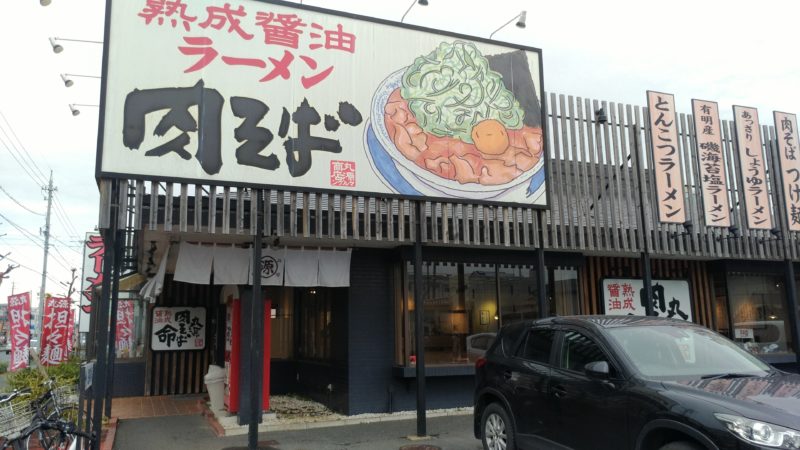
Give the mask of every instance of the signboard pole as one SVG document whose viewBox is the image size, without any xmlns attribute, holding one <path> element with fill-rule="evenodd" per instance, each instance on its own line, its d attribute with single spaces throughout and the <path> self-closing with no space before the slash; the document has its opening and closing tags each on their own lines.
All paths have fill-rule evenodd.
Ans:
<svg viewBox="0 0 800 450">
<path fill-rule="evenodd" d="M 253 450 L 258 449 L 258 426 L 261 421 L 262 411 L 261 407 L 263 383 L 262 377 L 263 363 L 264 305 L 261 286 L 261 264 L 263 221 L 263 207 L 262 190 L 256 188 L 257 214 L 257 222 L 254 239 L 253 260 L 253 283 L 252 298 L 250 303 L 249 320 L 251 321 L 249 350 L 250 366 L 250 416 L 248 430 L 248 449 Z"/>
<path fill-rule="evenodd" d="M 642 173 L 644 169 L 642 165 L 641 151 L 639 141 L 639 126 L 636 122 L 631 125 L 633 134 L 633 151 L 635 156 L 636 166 L 636 172 L 638 181 L 640 221 L 642 241 L 641 264 L 645 303 L 646 316 L 653 316 L 653 306 L 652 302 L 653 296 L 650 259 L 648 243 L 648 231 L 646 223 L 646 217 L 644 209 L 645 190 L 644 189 Z"/>
<path fill-rule="evenodd" d="M 538 302 L 540 318 L 549 317 L 549 312 L 546 289 L 547 285 L 546 279 L 547 275 L 545 263 L 543 239 L 544 232 L 543 231 L 544 222 L 542 219 L 543 214 L 541 211 L 537 211 L 537 215 L 540 241 L 539 239 L 539 247 L 537 250 L 537 263 L 538 285 Z"/>
<path fill-rule="evenodd" d="M 108 350 L 107 378 L 105 408 L 105 416 L 111 417 L 112 390 L 114 377 L 114 368 L 116 357 L 116 331 L 117 323 L 119 280 L 121 277 L 121 271 L 124 236 L 124 231 L 119 230 L 116 232 L 114 257 L 113 261 L 114 267 L 114 276 L 112 280 L 112 287 L 110 308 L 111 310 L 109 317 L 110 322 L 109 327 Z"/>
<path fill-rule="evenodd" d="M 788 316 L 792 334 L 792 338 L 796 348 L 800 339 L 800 328 L 798 322 L 797 289 L 796 290 L 795 274 L 793 262 L 790 258 L 786 258 L 785 261 L 786 293 L 787 297 L 787 305 L 790 312 Z M 797 368 L 800 368 L 800 353 L 795 349 Z"/>
<path fill-rule="evenodd" d="M 103 403 L 106 394 L 107 376 L 106 369 L 107 365 L 108 345 L 109 304 L 111 296 L 111 282 L 113 264 L 104 264 L 103 269 L 102 294 L 99 299 L 99 304 L 93 306 L 97 306 L 95 333 L 96 347 L 96 372 L 99 376 L 93 384 L 92 429 L 96 432 L 102 429 Z M 110 228 L 103 230 L 104 241 L 108 257 L 107 261 L 116 261 L 114 254 L 116 250 L 115 243 L 119 209 L 118 205 L 112 208 L 110 220 Z M 118 181 L 112 181 L 112 198 L 118 198 Z"/>
<path fill-rule="evenodd" d="M 424 338 L 423 327 L 424 304 L 422 282 L 422 244 L 421 240 L 422 214 L 421 201 L 415 202 L 416 210 L 415 216 L 416 222 L 414 250 L 414 284 L 415 320 L 415 336 L 417 405 L 417 436 L 426 436 L 426 413 L 425 380 Z"/>
</svg>

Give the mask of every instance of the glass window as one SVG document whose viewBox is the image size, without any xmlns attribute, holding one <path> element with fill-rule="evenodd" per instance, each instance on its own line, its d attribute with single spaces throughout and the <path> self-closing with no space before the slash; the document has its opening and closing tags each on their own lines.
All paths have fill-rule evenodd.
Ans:
<svg viewBox="0 0 800 450">
<path fill-rule="evenodd" d="M 548 269 L 548 281 L 547 288 L 549 303 L 549 309 L 552 314 L 561 316 L 576 315 L 580 314 L 578 273 L 577 269 L 570 267 L 552 267 Z"/>
<path fill-rule="evenodd" d="M 550 329 L 532 329 L 526 337 L 525 343 L 521 348 L 519 352 L 519 356 L 527 360 L 540 363 L 549 364 L 552 346 L 554 339 L 555 331 Z"/>
<path fill-rule="evenodd" d="M 561 362 L 561 367 L 571 370 L 583 372 L 586 364 L 597 361 L 609 361 L 603 353 L 599 346 L 588 337 L 580 333 L 573 331 L 565 332 Z"/>
<path fill-rule="evenodd" d="M 539 318 L 539 311 L 537 299 L 538 287 L 536 268 L 528 266 L 503 266 L 498 268 L 498 277 L 501 318 L 502 325 L 513 323 L 525 320 Z"/>
<path fill-rule="evenodd" d="M 785 303 L 785 295 L 782 275 L 762 274 L 749 274 L 735 273 L 728 276 L 728 292 L 731 321 L 733 325 L 733 339 L 744 348 L 754 354 L 792 353 L 793 348 Z"/>
</svg>

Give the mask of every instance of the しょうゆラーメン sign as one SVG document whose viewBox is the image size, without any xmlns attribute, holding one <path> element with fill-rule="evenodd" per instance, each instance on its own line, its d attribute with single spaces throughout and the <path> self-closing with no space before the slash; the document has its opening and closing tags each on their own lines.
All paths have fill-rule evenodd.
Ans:
<svg viewBox="0 0 800 450">
<path fill-rule="evenodd" d="M 163 9 L 143 0 L 109 3 L 110 13 L 103 142 L 98 159 L 98 176 L 131 176 L 192 182 L 282 187 L 300 189 L 520 204 L 543 207 L 547 206 L 543 125 L 541 51 L 491 42 L 278 2 L 198 0 Z"/>
</svg>

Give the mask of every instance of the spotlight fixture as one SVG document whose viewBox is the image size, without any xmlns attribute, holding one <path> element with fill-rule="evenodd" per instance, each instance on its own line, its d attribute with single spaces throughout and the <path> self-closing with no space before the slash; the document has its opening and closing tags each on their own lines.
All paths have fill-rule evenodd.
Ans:
<svg viewBox="0 0 800 450">
<path fill-rule="evenodd" d="M 693 226 L 692 222 L 688 220 L 684 222 L 683 223 L 684 230 L 682 233 L 674 232 L 670 235 L 673 238 L 690 235 L 692 234 Z"/>
<path fill-rule="evenodd" d="M 726 237 L 724 237 L 720 235 L 715 238 L 718 241 L 734 239 L 738 239 L 741 237 L 740 234 L 738 227 L 732 225 L 728 227 L 728 230 L 730 235 Z"/>
<path fill-rule="evenodd" d="M 103 44 L 103 41 L 73 39 L 54 37 L 50 37 L 49 39 L 52 49 L 54 53 L 60 53 L 64 50 L 63 46 L 57 43 L 57 41 L 63 41 L 84 43 Z"/>
<path fill-rule="evenodd" d="M 526 18 L 527 14 L 525 9 L 518 14 L 513 17 L 507 22 L 494 31 L 488 36 L 490 40 L 493 36 L 493 35 L 508 25 L 516 19 L 518 19 L 515 25 L 519 28 L 526 28 Z"/>
<path fill-rule="evenodd" d="M 595 115 L 596 121 L 599 124 L 604 124 L 608 122 L 608 118 L 605 112 L 603 107 L 601 107 L 595 111 Z"/>
<path fill-rule="evenodd" d="M 412 0 L 411 4 L 403 15 L 400 22 L 403 23 L 407 15 L 416 3 L 422 6 L 426 6 L 429 4 L 428 0 Z"/>
<path fill-rule="evenodd" d="M 51 1 L 52 0 L 40 0 L 40 5 L 42 6 L 46 6 L 50 5 Z"/>
<path fill-rule="evenodd" d="M 81 111 L 76 107 L 99 107 L 99 105 L 93 104 L 69 104 L 69 107 L 73 116 L 77 116 L 79 115 Z"/>
<path fill-rule="evenodd" d="M 783 235 L 782 230 L 778 228 L 771 228 L 769 231 L 772 236 L 773 237 L 767 238 L 761 238 L 757 241 L 760 243 L 768 242 L 769 241 L 778 241 L 782 239 Z"/>
<path fill-rule="evenodd" d="M 66 87 L 71 87 L 74 83 L 74 81 L 70 78 L 72 77 L 91 78 L 99 79 L 102 77 L 98 76 L 91 75 L 69 74 L 61 74 L 61 77 Z"/>
</svg>

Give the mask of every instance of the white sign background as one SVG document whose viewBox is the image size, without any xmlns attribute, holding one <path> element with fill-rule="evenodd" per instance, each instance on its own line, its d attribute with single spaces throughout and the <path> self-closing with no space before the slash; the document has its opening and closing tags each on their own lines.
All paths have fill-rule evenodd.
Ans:
<svg viewBox="0 0 800 450">
<path fill-rule="evenodd" d="M 546 206 L 544 154 L 535 166 L 503 185 L 493 186 L 447 180 L 417 166 L 392 147 L 380 156 L 369 146 L 370 126 L 381 120 L 389 79 L 400 74 L 419 57 L 431 53 L 441 42 L 469 41 L 468 39 L 260 1 L 244 0 L 235 1 L 195 0 L 186 3 L 188 16 L 198 17 L 186 30 L 181 19 L 171 23 L 177 15 L 148 23 L 140 15 L 147 4 L 146 0 L 109 2 L 111 12 L 108 51 L 102 154 L 98 156 L 98 176 L 129 174 L 143 177 L 240 185 L 286 186 L 290 188 L 378 193 L 408 197 L 447 198 Z M 135 90 L 194 87 L 198 82 L 222 95 L 221 131 L 222 167 L 216 175 L 205 172 L 196 157 L 198 132 L 188 132 L 190 142 L 185 148 L 192 157 L 186 160 L 173 151 L 160 157 L 143 154 L 183 134 L 174 126 L 158 137 L 154 131 L 170 107 L 145 115 L 144 141 L 134 150 L 123 145 L 124 113 L 127 96 Z M 292 115 L 305 99 L 319 112 L 322 122 L 311 126 L 311 135 L 340 140 L 342 153 L 311 151 L 311 169 L 302 176 L 292 177 L 288 171 L 283 137 L 278 136 L 283 107 Z M 260 155 L 276 155 L 282 164 L 275 171 L 238 164 L 235 152 L 240 145 L 233 132 L 244 120 L 233 115 L 231 97 L 244 97 L 259 100 L 269 107 L 269 111 L 257 125 L 270 130 L 275 137 Z M 266 43 L 263 29 L 255 23 L 257 13 L 296 14 L 307 26 L 300 35 L 297 49 Z M 472 41 L 484 56 L 505 54 L 524 49 L 537 99 L 542 102 L 540 51 Z M 248 41 L 229 29 L 229 22 L 220 28 L 198 26 L 208 18 L 207 8 L 228 5 L 234 10 L 241 7 L 247 16 L 239 18 L 241 28 L 254 37 Z M 356 36 L 354 53 L 332 49 L 310 49 L 310 44 L 325 41 L 312 38 L 312 33 L 324 34 L 310 24 L 314 23 L 327 30 L 341 29 Z M 335 132 L 325 131 L 325 115 L 336 117 L 340 102 L 350 102 L 364 118 L 357 127 L 342 123 Z M 355 165 L 355 186 L 332 186 L 332 163 L 336 161 L 352 161 Z M 265 82 L 260 82 L 285 55 L 286 50 L 294 55 L 287 80 L 279 76 Z M 265 68 L 225 63 L 223 57 L 259 59 L 267 63 Z M 304 89 L 300 80 L 320 73 L 330 67 L 334 69 L 323 81 Z M 185 72 L 208 53 L 217 56 L 198 71 Z M 287 137 L 296 137 L 298 125 L 291 121 Z M 188 39 L 203 39 L 209 45 L 190 44 Z M 302 56 L 313 58 L 316 68 L 311 69 Z M 198 106 L 190 106 L 188 110 L 197 121 Z"/>
<path fill-rule="evenodd" d="M 641 305 L 640 292 L 644 285 L 641 279 L 624 278 L 614 279 L 608 278 L 601 281 L 601 290 L 605 314 L 612 315 L 625 315 L 632 314 L 638 316 L 646 316 L 645 307 Z M 687 321 L 693 321 L 692 306 L 689 284 L 687 280 L 659 280 L 653 279 L 652 284 L 655 292 L 657 286 L 663 287 L 665 312 L 661 310 L 654 301 L 654 311 L 658 317 L 667 317 L 671 308 L 670 303 L 674 299 L 680 302 L 678 308 L 687 315 Z M 623 285 L 629 285 L 633 294 L 632 309 L 610 309 L 610 303 L 615 297 L 611 296 L 609 287 L 615 284 L 620 287 L 618 299 L 624 304 Z M 672 318 L 677 319 L 683 319 L 677 312 Z"/>
<path fill-rule="evenodd" d="M 206 313 L 206 309 L 202 307 L 155 307 L 153 311 L 151 333 L 150 337 L 151 347 L 152 351 L 174 351 L 201 350 L 205 348 L 205 338 L 207 330 Z M 189 323 L 184 325 L 185 335 L 189 335 L 188 339 L 178 347 L 177 338 L 180 335 L 181 325 L 175 316 L 188 311 L 189 317 Z M 166 327 L 171 327 L 176 330 L 175 340 L 166 338 L 162 340 L 159 336 L 161 331 Z M 198 336 L 192 336 L 191 329 L 191 325 L 196 320 L 198 324 L 203 326 L 198 331 Z"/>
</svg>

